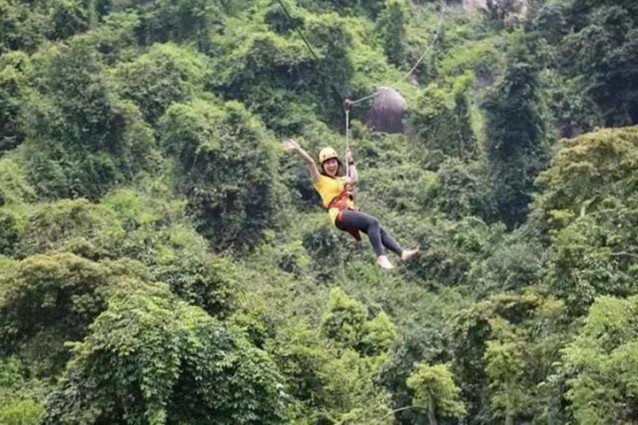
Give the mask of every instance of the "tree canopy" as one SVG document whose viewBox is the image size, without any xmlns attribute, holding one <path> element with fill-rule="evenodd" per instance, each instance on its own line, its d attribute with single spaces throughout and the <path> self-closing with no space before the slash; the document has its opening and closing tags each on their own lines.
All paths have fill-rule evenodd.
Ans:
<svg viewBox="0 0 638 425">
<path fill-rule="evenodd" d="M 64 424 L 263 424 L 350 425 L 625 424 L 637 422 L 638 194 L 638 7 L 635 1 L 558 0 L 463 2 L 454 1 L 354 0 L 161 0 L 156 2 L 60 0 L 0 0 L 0 423 L 9 425 Z M 420 245 L 423 258 L 382 274 L 366 241 L 359 245 L 331 224 L 302 162 L 284 152 L 278 140 L 293 136 L 314 158 L 322 147 L 346 148 L 343 97 L 361 101 L 349 106 L 349 141 L 358 169 L 357 205 L 376 217 L 405 248 Z"/>
</svg>

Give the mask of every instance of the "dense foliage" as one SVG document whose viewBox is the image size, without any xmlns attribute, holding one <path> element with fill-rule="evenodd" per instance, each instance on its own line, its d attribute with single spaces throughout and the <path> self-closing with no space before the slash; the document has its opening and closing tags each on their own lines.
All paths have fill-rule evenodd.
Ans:
<svg viewBox="0 0 638 425">
<path fill-rule="evenodd" d="M 625 424 L 638 422 L 638 130 L 638 4 L 633 0 L 489 0 L 483 9 L 465 10 L 456 1 L 358 0 L 283 0 L 286 10 L 271 0 L 161 0 L 156 2 L 61 0 L 0 0 L 0 423 L 11 425 L 60 424 L 494 424 Z M 331 226 L 300 160 L 285 154 L 276 140 L 293 136 L 313 155 L 324 145 L 345 148 L 342 96 L 365 97 L 381 86 L 392 86 L 407 100 L 404 134 L 377 134 L 364 125 L 374 98 L 351 107 L 351 141 L 361 180 L 356 200 L 405 246 L 421 245 L 421 261 L 396 267 L 391 273 L 381 273 L 365 240 L 362 247 Z"/>
</svg>

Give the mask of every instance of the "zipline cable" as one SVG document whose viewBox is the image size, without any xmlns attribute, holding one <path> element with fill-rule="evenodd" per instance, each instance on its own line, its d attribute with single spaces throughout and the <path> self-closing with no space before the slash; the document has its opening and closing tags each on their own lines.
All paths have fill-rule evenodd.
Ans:
<svg viewBox="0 0 638 425">
<path fill-rule="evenodd" d="M 401 79 L 397 80 L 395 84 L 403 81 L 407 79 L 416 69 L 421 63 L 432 48 L 439 37 L 442 27 L 444 13 L 446 6 L 444 0 L 441 0 L 440 5 L 440 10 L 437 28 L 433 37 L 430 43 L 417 61 L 412 67 Z M 385 88 L 377 91 L 369 95 L 356 100 L 350 101 L 350 105 L 355 105 L 369 99 L 376 97 L 386 90 Z"/>
<path fill-rule="evenodd" d="M 277 1 L 284 12 L 292 27 L 302 40 L 316 61 L 320 61 L 320 59 L 308 41 L 303 33 L 300 29 L 295 23 L 291 15 L 282 0 L 277 0 Z M 330 83 L 330 86 L 332 89 L 338 96 L 340 100 L 346 98 L 341 92 L 335 85 L 334 83 Z"/>
<path fill-rule="evenodd" d="M 316 60 L 320 60 L 318 56 L 314 51 L 302 32 L 301 31 L 295 24 L 289 12 L 282 1 L 283 0 L 277 0 L 282 9 L 290 22 L 291 26 L 294 28 L 297 33 L 301 38 L 307 47 L 310 52 Z"/>
<path fill-rule="evenodd" d="M 397 83 L 406 80 L 416 69 L 421 63 L 432 48 L 439 37 L 442 27 L 444 13 L 446 8 L 445 1 L 441 0 L 440 3 L 440 12 L 436 31 L 432 40 L 415 64 L 411 68 Z M 284 12 L 292 27 L 302 40 L 314 58 L 319 62 L 320 59 L 300 29 L 294 22 L 288 10 L 282 0 L 276 0 Z M 379 90 L 369 95 L 353 101 L 349 100 L 331 83 L 332 88 L 337 92 L 342 99 L 346 99 L 348 101 L 348 105 L 355 105 L 369 99 L 377 96 L 386 90 L 384 89 Z"/>
<path fill-rule="evenodd" d="M 355 105 L 370 99 L 376 97 L 388 89 L 381 89 L 369 95 L 356 100 L 352 101 L 341 93 L 333 83 L 329 83 L 331 87 L 343 101 L 343 105 L 345 114 L 346 152 L 349 150 L 349 109 L 351 105 Z M 441 0 L 439 17 L 436 31 L 430 43 L 417 61 L 403 77 L 394 84 L 407 80 L 421 63 L 432 48 L 439 37 L 441 32 L 444 14 L 446 6 L 445 0 Z M 319 62 L 320 59 L 313 49 L 301 30 L 295 24 L 288 10 L 282 0 L 276 0 L 284 12 L 292 27 L 302 40 L 314 58 Z M 349 167 L 346 165 L 346 171 L 348 178 L 350 174 Z"/>
<path fill-rule="evenodd" d="M 402 78 L 394 84 L 398 83 L 408 79 L 411 75 L 421 63 L 432 48 L 439 37 L 442 27 L 444 13 L 446 6 L 444 0 L 440 0 L 440 12 L 436 31 L 430 43 L 414 65 L 410 69 Z M 346 119 L 345 131 L 346 133 L 346 152 L 349 147 L 349 107 L 363 102 L 371 98 L 375 98 L 385 91 L 388 88 L 383 88 L 369 95 L 353 101 L 347 98 L 344 101 L 344 108 Z M 349 170 L 347 166 L 348 171 L 347 174 L 349 178 Z"/>
<path fill-rule="evenodd" d="M 349 150 L 349 110 L 350 102 L 348 98 L 344 99 L 344 105 L 343 103 L 345 114 L 345 125 L 346 145 L 346 155 Z M 350 166 L 347 162 L 346 165 L 346 175 L 349 180 L 350 177 Z"/>
</svg>

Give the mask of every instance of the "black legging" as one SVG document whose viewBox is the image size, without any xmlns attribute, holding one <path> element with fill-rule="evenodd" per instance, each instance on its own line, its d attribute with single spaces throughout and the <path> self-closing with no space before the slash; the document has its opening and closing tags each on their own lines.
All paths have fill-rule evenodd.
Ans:
<svg viewBox="0 0 638 425">
<path fill-rule="evenodd" d="M 356 229 L 367 234 L 377 257 L 386 254 L 385 247 L 400 256 L 403 251 L 399 244 L 381 227 L 378 219 L 372 216 L 359 211 L 345 209 L 342 213 L 341 220 L 337 220 L 336 226 L 341 230 Z"/>
</svg>

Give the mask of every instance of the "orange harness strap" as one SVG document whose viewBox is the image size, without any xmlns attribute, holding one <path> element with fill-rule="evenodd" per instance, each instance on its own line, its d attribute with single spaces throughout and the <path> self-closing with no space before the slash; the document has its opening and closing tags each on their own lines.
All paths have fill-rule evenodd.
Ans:
<svg viewBox="0 0 638 425">
<path fill-rule="evenodd" d="M 342 223 L 342 219 L 343 211 L 350 208 L 347 204 L 352 198 L 352 194 L 348 191 L 344 189 L 340 194 L 331 200 L 328 206 L 328 209 L 335 208 L 340 209 L 335 222 L 341 224 L 344 229 L 357 241 L 361 241 L 361 236 L 359 230 L 355 228 L 351 228 L 343 227 Z"/>
</svg>

